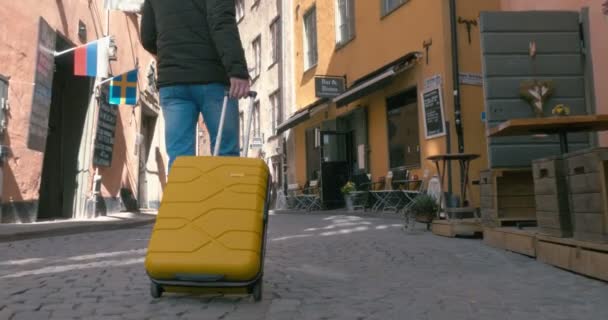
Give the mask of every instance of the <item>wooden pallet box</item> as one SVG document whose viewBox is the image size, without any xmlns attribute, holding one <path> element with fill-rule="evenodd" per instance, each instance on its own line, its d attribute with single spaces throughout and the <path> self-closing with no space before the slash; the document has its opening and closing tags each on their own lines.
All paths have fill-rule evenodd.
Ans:
<svg viewBox="0 0 608 320">
<path fill-rule="evenodd" d="M 579 151 L 565 155 L 567 163 L 570 200 L 570 210 L 572 213 L 572 219 L 575 239 L 585 241 L 604 243 L 608 243 L 608 148 L 597 148 Z"/>
<path fill-rule="evenodd" d="M 536 214 L 539 231 L 539 233 L 555 237 L 572 237 L 573 233 L 571 217 L 569 207 L 569 202 L 567 176 L 567 171 L 563 158 L 561 157 L 555 157 L 540 159 L 533 161 L 533 169 L 534 185 L 536 204 Z"/>
<path fill-rule="evenodd" d="M 480 173 L 480 203 L 482 220 L 482 224 L 486 227 L 499 227 L 512 225 L 517 222 L 530 221 L 536 221 L 536 208 L 534 188 L 534 181 L 532 173 L 532 169 L 493 169 L 491 170 L 485 170 Z"/>
</svg>

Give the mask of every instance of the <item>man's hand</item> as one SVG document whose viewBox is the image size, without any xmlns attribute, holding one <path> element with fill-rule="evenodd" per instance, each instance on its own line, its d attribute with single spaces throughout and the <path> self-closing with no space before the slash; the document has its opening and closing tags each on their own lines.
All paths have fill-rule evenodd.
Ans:
<svg viewBox="0 0 608 320">
<path fill-rule="evenodd" d="M 247 80 L 233 77 L 229 79 L 231 84 L 230 86 L 230 90 L 229 94 L 230 98 L 236 99 L 240 99 L 246 97 L 248 94 L 250 90 L 250 85 L 249 80 Z"/>
</svg>

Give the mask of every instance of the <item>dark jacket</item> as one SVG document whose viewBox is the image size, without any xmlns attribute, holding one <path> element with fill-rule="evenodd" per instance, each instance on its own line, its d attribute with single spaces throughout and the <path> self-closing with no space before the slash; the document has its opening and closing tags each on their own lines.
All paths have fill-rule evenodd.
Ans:
<svg viewBox="0 0 608 320">
<path fill-rule="evenodd" d="M 236 21 L 234 0 L 146 0 L 143 9 L 143 15 L 141 25 L 141 38 L 143 46 L 146 50 L 158 57 L 158 87 L 178 84 L 196 83 L 200 84 L 221 82 L 229 85 L 229 77 L 249 79 L 248 69 Z"/>
</svg>

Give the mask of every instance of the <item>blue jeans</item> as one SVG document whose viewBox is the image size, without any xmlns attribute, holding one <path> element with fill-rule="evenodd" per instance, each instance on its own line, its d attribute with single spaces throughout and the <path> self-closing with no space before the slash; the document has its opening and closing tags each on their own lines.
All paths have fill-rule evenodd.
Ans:
<svg viewBox="0 0 608 320">
<path fill-rule="evenodd" d="M 214 84 L 198 85 L 177 85 L 160 88 L 160 100 L 165 121 L 165 134 L 166 146 L 169 157 L 169 168 L 171 168 L 176 158 L 182 156 L 194 156 L 196 149 L 196 130 L 197 122 L 201 113 L 210 135 L 211 150 L 214 150 L 225 93 L 228 88 L 221 84 Z M 239 118 L 238 101 L 230 99 L 227 107 L 219 156 L 240 156 L 239 133 Z"/>
</svg>

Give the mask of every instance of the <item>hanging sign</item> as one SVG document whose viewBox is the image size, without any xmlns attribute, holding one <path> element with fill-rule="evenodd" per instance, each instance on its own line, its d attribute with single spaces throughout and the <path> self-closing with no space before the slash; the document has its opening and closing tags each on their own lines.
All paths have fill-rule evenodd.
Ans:
<svg viewBox="0 0 608 320">
<path fill-rule="evenodd" d="M 340 95 L 345 92 L 346 88 L 345 78 L 341 77 L 317 76 L 315 79 L 315 94 L 317 98 L 334 98 Z"/>
<path fill-rule="evenodd" d="M 443 136 L 446 134 L 443 106 L 442 91 L 441 86 L 436 86 L 425 89 L 422 94 L 422 102 L 426 138 L 427 139 L 431 139 Z"/>
<path fill-rule="evenodd" d="M 27 143 L 28 149 L 44 152 L 46 146 L 48 131 L 54 73 L 54 56 L 56 41 L 56 33 L 44 19 L 40 17 L 39 24 L 38 43 L 35 70 L 35 74 L 33 98 L 31 109 Z"/>
</svg>

